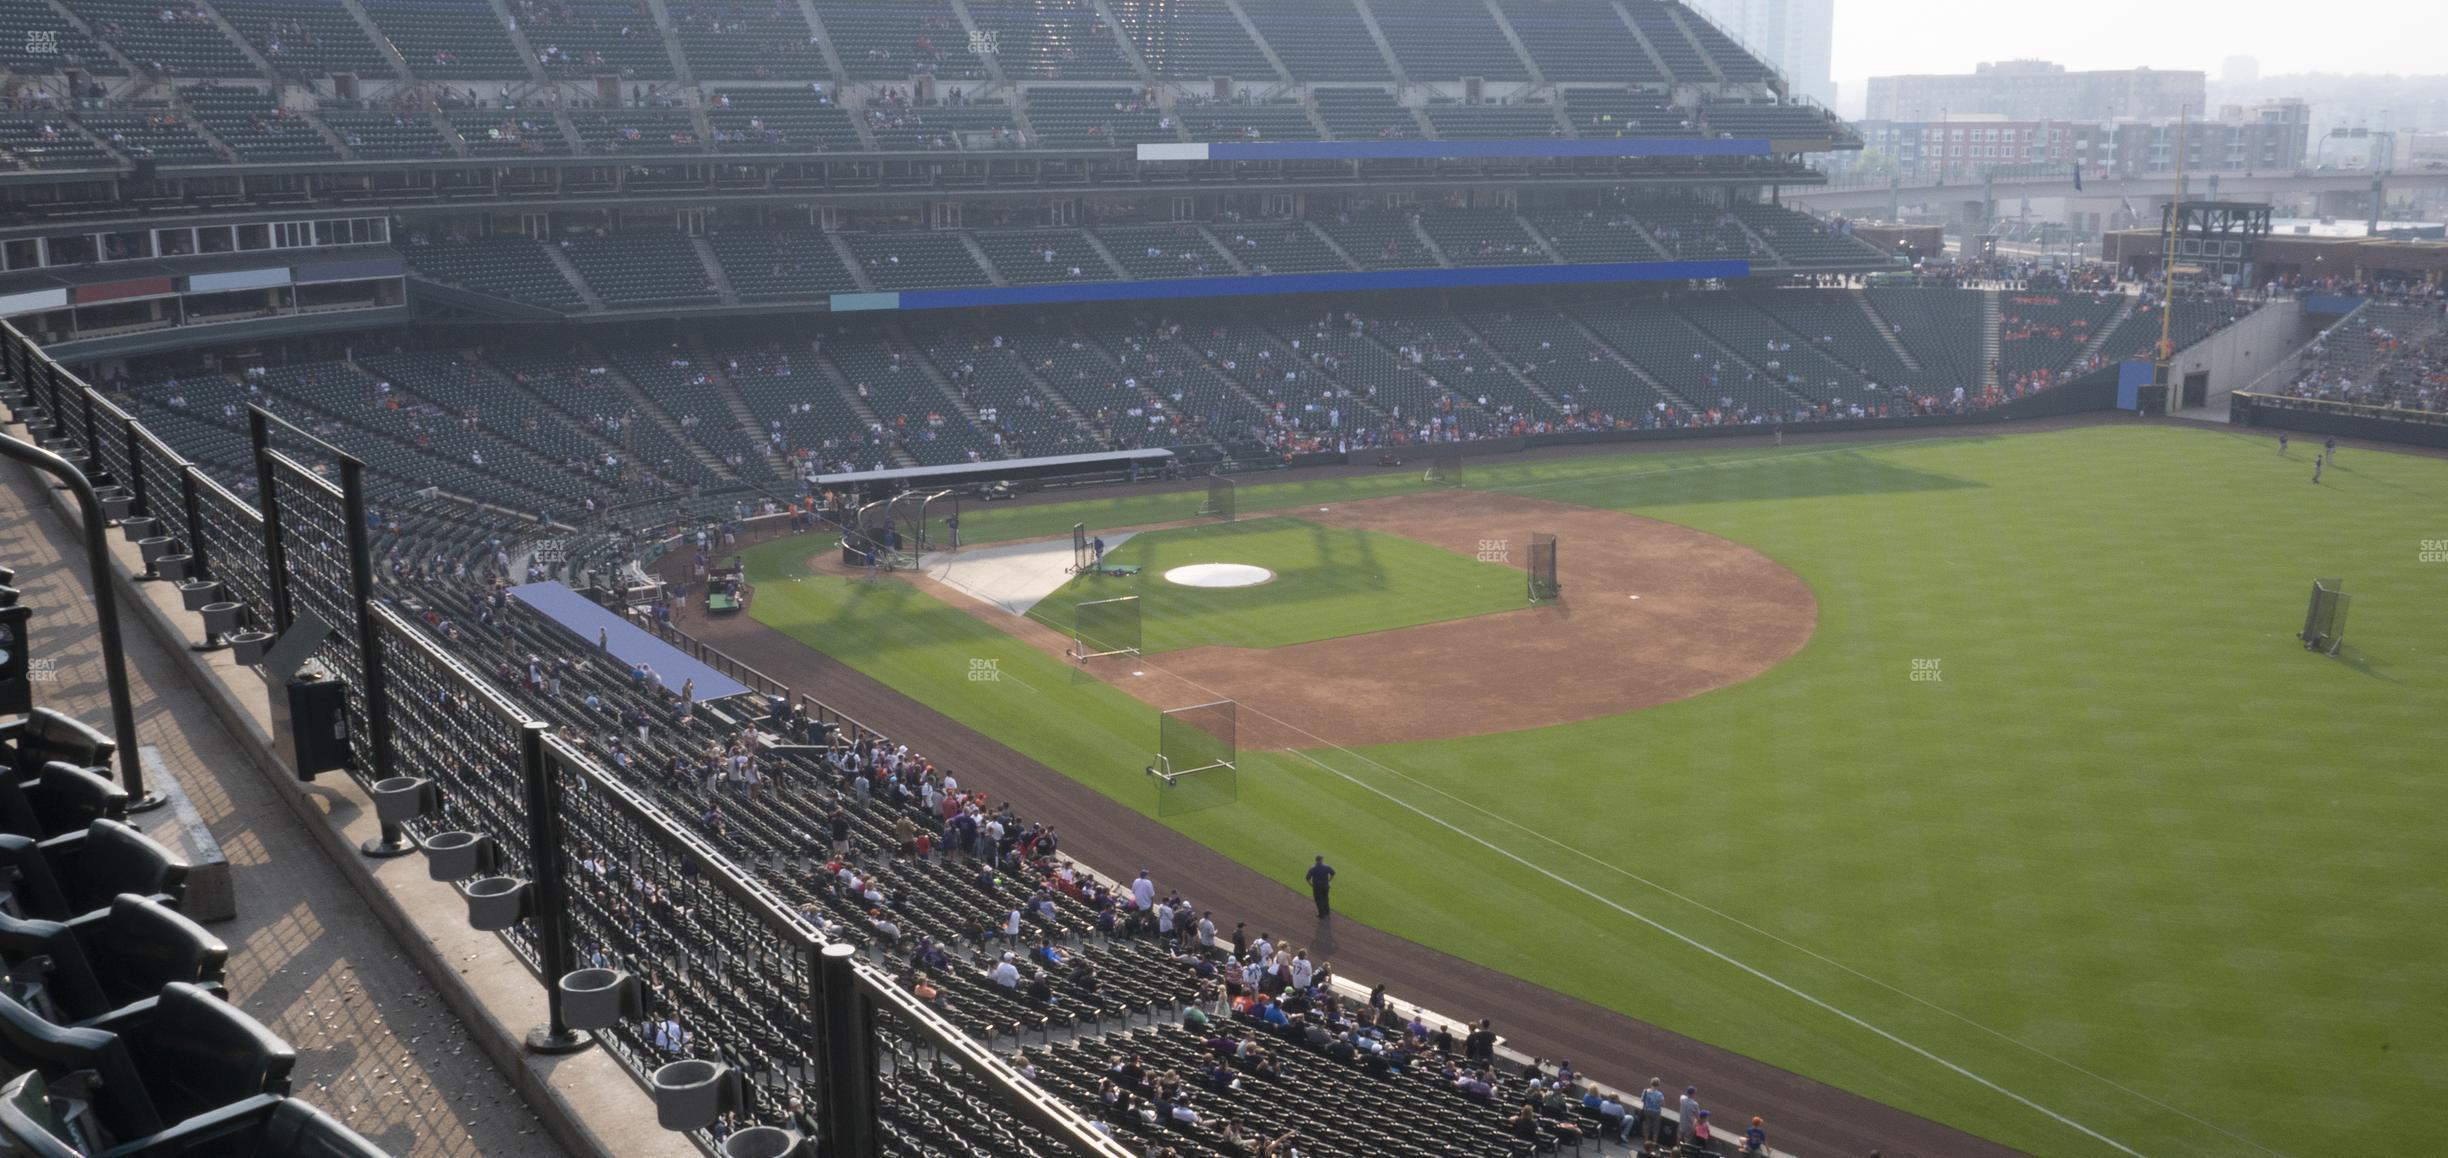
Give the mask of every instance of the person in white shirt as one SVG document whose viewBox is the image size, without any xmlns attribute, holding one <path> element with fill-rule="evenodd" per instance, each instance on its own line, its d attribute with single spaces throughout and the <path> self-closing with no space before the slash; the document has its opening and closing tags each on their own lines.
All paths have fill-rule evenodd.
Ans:
<svg viewBox="0 0 2448 1158">
<path fill-rule="evenodd" d="M 1203 950 L 1213 951 L 1216 947 L 1216 930 L 1212 917 L 1212 911 L 1206 911 L 1202 915 L 1197 925 L 1196 933 L 1199 944 Z"/>
<path fill-rule="evenodd" d="M 1314 967 L 1303 951 L 1295 955 L 1290 967 L 1291 982 L 1295 989 L 1307 990 L 1314 975 Z"/>
<path fill-rule="evenodd" d="M 1007 989 L 1017 989 L 1020 977 L 1011 952 L 1006 951 L 1002 955 L 1000 961 L 990 972 L 990 978 L 997 984 Z"/>
<path fill-rule="evenodd" d="M 1145 911 L 1152 907 L 1155 899 L 1156 889 L 1146 870 L 1142 870 L 1130 886 L 1136 910 Z"/>
</svg>

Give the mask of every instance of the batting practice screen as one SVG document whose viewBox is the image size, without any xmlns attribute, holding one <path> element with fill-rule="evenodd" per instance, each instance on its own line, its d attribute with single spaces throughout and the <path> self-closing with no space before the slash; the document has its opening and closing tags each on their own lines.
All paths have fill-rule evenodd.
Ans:
<svg viewBox="0 0 2448 1158">
<path fill-rule="evenodd" d="M 1147 770 L 1157 787 L 1159 816 L 1170 816 L 1219 806 L 1237 801 L 1237 701 L 1225 700 L 1164 711 L 1160 716 L 1157 759 Z"/>
<path fill-rule="evenodd" d="M 1115 655 L 1140 655 L 1142 640 L 1142 624 L 1140 602 L 1136 595 L 1111 599 L 1083 602 L 1074 607 L 1075 628 L 1072 655 L 1083 662 L 1090 659 Z"/>
<path fill-rule="evenodd" d="M 1199 511 L 1200 516 L 1219 518 L 1228 522 L 1236 520 L 1236 485 L 1232 479 L 1218 475 L 1210 477 L 1206 501 Z"/>
<path fill-rule="evenodd" d="M 1559 598 L 1561 587 L 1558 572 L 1557 536 L 1550 533 L 1532 533 L 1530 540 L 1531 544 L 1527 565 L 1528 598 L 1535 603 Z"/>
<path fill-rule="evenodd" d="M 2350 597 L 2342 590 L 2342 579 L 2320 579 L 2315 581 L 2308 605 L 2306 621 L 2300 637 L 2306 648 L 2335 656 L 2342 645 Z"/>
<path fill-rule="evenodd" d="M 1458 450 L 1436 450 L 1431 452 L 1428 466 L 1423 473 L 1423 481 L 1433 484 L 1449 486 L 1464 486 L 1463 457 Z"/>
<path fill-rule="evenodd" d="M 1072 546 L 1074 554 L 1074 560 L 1069 570 L 1075 574 L 1087 571 L 1092 566 L 1090 541 L 1084 523 L 1075 523 L 1072 529 Z"/>
</svg>

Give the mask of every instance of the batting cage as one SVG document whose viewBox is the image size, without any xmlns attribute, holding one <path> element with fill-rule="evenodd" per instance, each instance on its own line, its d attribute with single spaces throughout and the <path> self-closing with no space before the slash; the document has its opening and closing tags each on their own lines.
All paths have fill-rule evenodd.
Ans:
<svg viewBox="0 0 2448 1158">
<path fill-rule="evenodd" d="M 1423 481 L 1435 485 L 1460 487 L 1464 485 L 1463 458 L 1458 449 L 1432 449 L 1429 454 L 1427 467 L 1423 471 Z"/>
<path fill-rule="evenodd" d="M 960 512 L 960 496 L 955 490 L 945 489 L 924 496 L 919 504 L 915 538 L 920 552 L 950 550 L 958 547 L 958 519 Z"/>
<path fill-rule="evenodd" d="M 1237 802 L 1237 701 L 1223 700 L 1161 712 L 1156 761 L 1145 770 L 1157 786 L 1158 816 L 1172 816 Z"/>
<path fill-rule="evenodd" d="M 1200 516 L 1218 518 L 1228 523 L 1237 519 L 1236 484 L 1231 478 L 1219 475 L 1209 477 L 1207 496 L 1204 504 L 1198 512 Z"/>
<path fill-rule="evenodd" d="M 1530 548 L 1527 564 L 1528 597 L 1533 603 L 1559 599 L 1561 588 L 1558 570 L 1558 541 L 1556 535 L 1549 533 L 1533 533 L 1530 537 Z"/>
<path fill-rule="evenodd" d="M 1140 602 L 1136 595 L 1084 602 L 1075 605 L 1073 642 L 1069 655 L 1085 664 L 1087 660 L 1117 655 L 1137 656 L 1141 653 L 1142 627 Z"/>
<path fill-rule="evenodd" d="M 1087 572 L 1093 565 L 1091 544 L 1084 523 L 1075 523 L 1072 529 L 1072 543 L 1074 554 L 1074 561 L 1068 569 L 1069 573 L 1076 574 Z"/>
<path fill-rule="evenodd" d="M 2305 624 L 2300 637 L 2306 648 L 2334 656 L 2342 646 L 2350 598 L 2342 589 L 2342 579 L 2316 579 L 2310 596 Z"/>
</svg>

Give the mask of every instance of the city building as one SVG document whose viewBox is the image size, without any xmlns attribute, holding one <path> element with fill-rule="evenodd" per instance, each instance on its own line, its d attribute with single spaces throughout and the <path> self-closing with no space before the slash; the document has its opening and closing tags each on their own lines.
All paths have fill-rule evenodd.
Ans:
<svg viewBox="0 0 2448 1158">
<path fill-rule="evenodd" d="M 1837 90 L 1832 76 L 1834 0 L 1692 0 L 1692 6 L 1743 42 L 1786 76 L 1791 90 L 1831 109 L 1836 105 Z"/>
<path fill-rule="evenodd" d="M 2108 121 L 2123 118 L 2174 118 L 2186 110 L 2201 111 L 2206 91 L 2206 74 L 2197 70 L 2170 71 L 2149 69 L 2074 71 L 2046 61 L 2020 60 L 1982 63 L 1971 74 L 1929 74 L 1874 77 L 1868 81 L 1865 121 L 1936 121 L 1974 114 L 1994 115 L 2016 120 Z"/>
</svg>

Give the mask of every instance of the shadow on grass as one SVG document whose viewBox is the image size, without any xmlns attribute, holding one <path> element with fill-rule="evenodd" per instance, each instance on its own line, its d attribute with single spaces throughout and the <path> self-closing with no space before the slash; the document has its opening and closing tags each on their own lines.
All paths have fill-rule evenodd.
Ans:
<svg viewBox="0 0 2448 1158">
<path fill-rule="evenodd" d="M 2363 650 L 2349 644 L 2342 644 L 2338 653 L 2333 658 L 2359 675 L 2380 680 L 2394 685 L 2402 682 L 2384 672 Z"/>
</svg>

